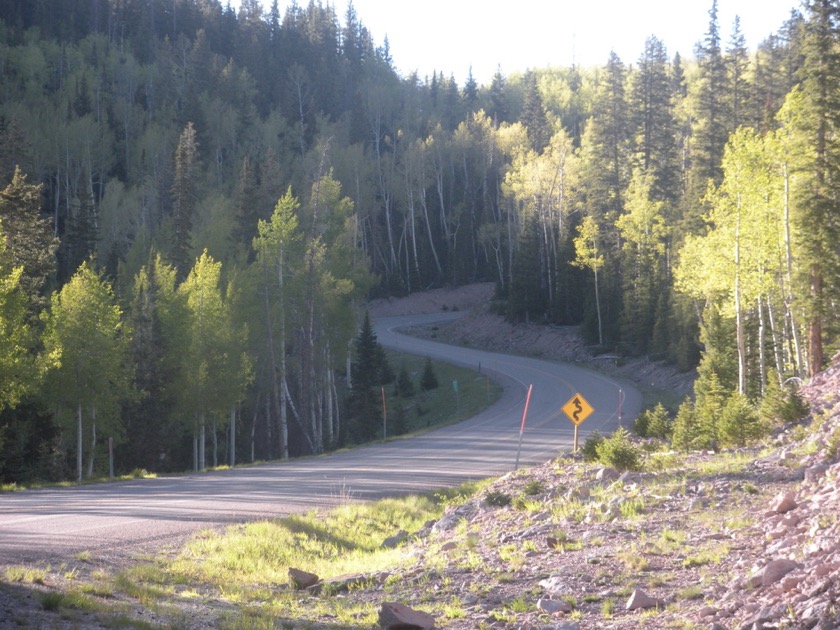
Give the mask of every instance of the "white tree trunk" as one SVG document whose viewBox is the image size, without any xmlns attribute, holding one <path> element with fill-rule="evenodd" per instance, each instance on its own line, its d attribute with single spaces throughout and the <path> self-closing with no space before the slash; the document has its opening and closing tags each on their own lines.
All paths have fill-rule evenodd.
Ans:
<svg viewBox="0 0 840 630">
<path fill-rule="evenodd" d="M 88 459 L 88 463 L 87 478 L 93 478 L 96 440 L 96 408 L 94 404 L 92 411 L 92 426 L 91 447 Z"/>
<path fill-rule="evenodd" d="M 229 443 L 230 449 L 229 464 L 232 469 L 236 464 L 236 418 L 237 412 L 236 405 L 232 405 L 230 417 L 230 432 Z"/>
<path fill-rule="evenodd" d="M 82 405 L 80 400 L 77 403 L 77 470 L 77 480 L 82 482 L 83 468 L 83 426 Z"/>
</svg>

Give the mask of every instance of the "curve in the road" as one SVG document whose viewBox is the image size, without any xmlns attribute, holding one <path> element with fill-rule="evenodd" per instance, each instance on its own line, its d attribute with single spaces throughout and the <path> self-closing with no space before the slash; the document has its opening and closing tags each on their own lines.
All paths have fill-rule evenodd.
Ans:
<svg viewBox="0 0 840 630">
<path fill-rule="evenodd" d="M 380 342 L 386 347 L 476 368 L 491 374 L 505 387 L 497 403 L 467 421 L 414 437 L 323 456 L 209 473 L 66 488 L 36 490 L 0 495 L 0 564 L 67 561 L 80 552 L 89 552 L 93 560 L 106 562 L 179 541 L 198 529 L 277 516 L 327 507 L 346 501 L 425 491 L 508 472 L 514 467 L 527 386 L 534 384 L 520 456 L 521 466 L 540 463 L 571 447 L 573 426 L 560 409 L 576 392 L 584 396 L 596 411 L 581 425 L 582 433 L 613 430 L 618 422 L 618 391 L 624 391 L 624 418 L 636 417 L 642 398 L 633 387 L 585 369 L 548 361 L 461 348 L 398 334 L 399 327 L 457 316 L 452 313 L 378 320 L 375 329 Z"/>
</svg>

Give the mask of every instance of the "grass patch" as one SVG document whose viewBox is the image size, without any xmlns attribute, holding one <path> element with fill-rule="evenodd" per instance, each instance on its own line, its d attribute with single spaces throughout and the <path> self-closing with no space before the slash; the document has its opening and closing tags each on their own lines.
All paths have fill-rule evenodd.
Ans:
<svg viewBox="0 0 840 630">
<path fill-rule="evenodd" d="M 386 355 L 391 366 L 404 367 L 414 386 L 415 394 L 404 398 L 397 395 L 395 385 L 386 386 L 385 390 L 389 410 L 388 414 L 389 436 L 421 433 L 429 429 L 458 422 L 473 417 L 497 400 L 503 389 L 486 375 L 465 367 L 452 365 L 439 360 L 432 360 L 433 369 L 439 384 L 436 388 L 423 391 L 419 385 L 427 358 L 386 349 Z"/>
<path fill-rule="evenodd" d="M 693 555 L 686 557 L 681 564 L 685 568 L 690 568 L 712 564 L 719 564 L 723 558 L 727 556 L 729 552 L 728 546 L 721 546 L 713 549 L 703 550 Z"/>
<path fill-rule="evenodd" d="M 628 549 L 617 554 L 617 557 L 623 564 L 628 571 L 635 573 L 646 571 L 650 568 L 650 561 L 646 555 L 635 543 L 632 543 Z"/>
<path fill-rule="evenodd" d="M 250 589 L 268 584 L 287 584 L 290 566 L 313 573 L 325 579 L 347 574 L 369 573 L 397 567 L 404 561 L 404 550 L 382 548 L 383 540 L 401 529 L 410 532 L 419 530 L 427 520 L 439 517 L 446 503 L 471 494 L 481 484 L 470 484 L 443 493 L 386 499 L 371 503 L 347 504 L 324 513 L 313 513 L 234 526 L 222 532 L 206 531 L 195 538 L 166 570 L 165 580 L 181 579 L 192 584 L 196 582 L 224 589 L 238 601 L 245 600 Z"/>
<path fill-rule="evenodd" d="M 704 591 L 702 587 L 698 585 L 693 585 L 688 587 L 684 588 L 677 592 L 676 597 L 679 600 L 696 600 L 704 598 Z"/>
<path fill-rule="evenodd" d="M 40 598 L 42 609 L 54 612 L 66 609 L 86 612 L 99 613 L 106 612 L 108 607 L 82 592 L 74 590 L 67 592 L 51 591 L 43 594 Z"/>
<path fill-rule="evenodd" d="M 34 584 L 44 585 L 46 578 L 46 571 L 37 568 L 20 566 L 12 566 L 5 569 L 5 581 L 12 582 Z"/>
</svg>

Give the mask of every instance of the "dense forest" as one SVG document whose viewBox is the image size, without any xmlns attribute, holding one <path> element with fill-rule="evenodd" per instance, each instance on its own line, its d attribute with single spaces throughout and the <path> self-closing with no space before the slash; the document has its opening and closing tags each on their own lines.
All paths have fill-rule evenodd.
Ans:
<svg viewBox="0 0 840 630">
<path fill-rule="evenodd" d="M 677 413 L 675 442 L 686 447 L 744 440 L 760 402 L 778 396 L 781 386 L 817 373 L 838 346 L 840 271 L 840 1 L 809 0 L 754 50 L 748 50 L 737 19 L 727 42 L 721 41 L 715 0 L 692 59 L 672 58 L 657 36 L 640 43 L 640 56 L 628 62 L 607 51 L 603 67 L 538 68 L 480 85 L 470 76 L 462 86 L 442 73 L 402 76 L 393 68 L 388 40 L 378 45 L 351 5 L 342 17 L 321 0 L 264 10 L 259 0 L 243 0 L 237 12 L 215 0 L 0 0 L 0 479 L 18 482 L 102 474 L 112 444 L 117 470 L 172 471 L 247 460 L 291 457 L 375 438 L 381 422 L 370 395 L 390 370 L 376 366 L 364 304 L 368 298 L 481 281 L 496 282 L 498 311 L 512 320 L 577 325 L 596 351 L 653 357 L 699 373 L 694 396 Z"/>
</svg>

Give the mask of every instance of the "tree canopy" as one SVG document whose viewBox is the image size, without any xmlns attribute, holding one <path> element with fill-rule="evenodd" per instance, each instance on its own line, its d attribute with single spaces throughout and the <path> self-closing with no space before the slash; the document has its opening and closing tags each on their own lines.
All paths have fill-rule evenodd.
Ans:
<svg viewBox="0 0 840 630">
<path fill-rule="evenodd" d="M 238 11 L 216 0 L 10 2 L 0 18 L 0 371 L 0 432 L 31 437 L 29 448 L 65 464 L 102 448 L 103 431 L 115 434 L 119 466 L 174 470 L 215 462 L 314 454 L 376 434 L 375 404 L 361 404 L 353 369 L 366 298 L 482 281 L 496 283 L 496 310 L 512 320 L 578 326 L 588 343 L 610 353 L 651 355 L 700 372 L 701 388 L 757 399 L 777 380 L 814 375 L 839 346 L 840 212 L 837 206 L 840 43 L 838 0 L 811 0 L 753 50 L 746 49 L 739 20 L 723 42 L 715 0 L 692 58 L 671 57 L 659 36 L 640 42 L 638 60 L 624 60 L 606 50 L 602 67 L 534 68 L 480 85 L 470 76 L 462 87 L 442 71 L 402 76 L 393 68 L 388 41 L 379 45 L 352 6 L 343 17 L 318 0 L 265 10 L 258 1 L 243 2 Z M 0 453 L 0 476 L 14 480 L 22 471 L 22 451 Z M 727 400 L 730 416 L 743 414 L 743 398 Z M 88 351 L 114 355 L 93 364 Z"/>
</svg>

